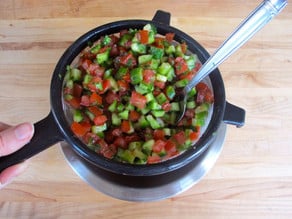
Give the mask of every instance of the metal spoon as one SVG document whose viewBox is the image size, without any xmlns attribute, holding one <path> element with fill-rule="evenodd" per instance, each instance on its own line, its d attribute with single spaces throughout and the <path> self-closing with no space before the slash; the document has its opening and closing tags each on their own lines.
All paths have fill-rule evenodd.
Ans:
<svg viewBox="0 0 292 219">
<path fill-rule="evenodd" d="M 179 122 L 183 117 L 185 113 L 188 94 L 193 87 L 197 85 L 200 81 L 208 75 L 218 66 L 246 42 L 257 32 L 269 22 L 275 15 L 279 14 L 282 10 L 287 4 L 287 0 L 264 0 L 237 28 L 223 43 L 210 58 L 206 61 L 198 72 L 184 88 L 182 92 L 179 96 L 181 97 L 180 106 L 180 113 L 177 117 L 177 122 Z"/>
</svg>

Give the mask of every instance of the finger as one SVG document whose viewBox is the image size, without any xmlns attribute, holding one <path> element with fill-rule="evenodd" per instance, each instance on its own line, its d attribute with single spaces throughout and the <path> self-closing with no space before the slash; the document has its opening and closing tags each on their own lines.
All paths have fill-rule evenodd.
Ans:
<svg viewBox="0 0 292 219">
<path fill-rule="evenodd" d="M 11 126 L 2 122 L 0 122 L 0 131 L 2 131 L 11 127 Z"/>
<path fill-rule="evenodd" d="M 16 151 L 29 142 L 29 141 L 33 135 L 34 131 L 34 127 L 32 124 L 28 123 L 23 123 L 14 127 L 11 127 L 0 132 L 0 157 L 3 156 L 10 154 Z"/>
<path fill-rule="evenodd" d="M 25 162 L 11 166 L 1 172 L 0 177 L 0 188 L 1 188 L 12 181 L 15 177 L 22 173 L 27 167 L 28 166 L 28 162 L 26 160 Z"/>
</svg>

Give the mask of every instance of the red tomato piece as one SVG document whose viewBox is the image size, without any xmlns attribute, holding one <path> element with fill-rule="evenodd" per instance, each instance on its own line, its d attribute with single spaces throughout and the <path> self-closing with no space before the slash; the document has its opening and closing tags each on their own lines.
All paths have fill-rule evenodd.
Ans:
<svg viewBox="0 0 292 219">
<path fill-rule="evenodd" d="M 126 74 L 122 76 L 122 79 L 128 83 L 132 82 L 131 81 L 131 77 L 129 72 L 126 73 Z"/>
<path fill-rule="evenodd" d="M 148 42 L 149 37 L 149 33 L 148 30 L 139 30 L 138 34 L 139 33 L 140 42 L 143 44 L 147 44 Z"/>
<path fill-rule="evenodd" d="M 110 55 L 111 57 L 115 57 L 119 55 L 120 53 L 119 46 L 118 48 L 117 44 L 114 44 L 111 48 Z"/>
<path fill-rule="evenodd" d="M 187 109 L 185 113 L 185 117 L 188 118 L 194 118 L 195 112 L 195 110 L 193 109 Z"/>
<path fill-rule="evenodd" d="M 159 139 L 157 140 L 156 140 L 154 144 L 152 150 L 154 151 L 152 152 L 158 153 L 164 150 L 164 149 L 166 142 L 163 140 Z"/>
<path fill-rule="evenodd" d="M 129 121 L 127 120 L 123 120 L 121 124 L 121 128 L 122 132 L 125 132 L 126 133 L 130 131 L 131 130 L 131 126 Z"/>
<path fill-rule="evenodd" d="M 162 37 L 155 37 L 155 42 L 154 43 L 156 47 L 164 49 L 164 43 L 165 39 Z"/>
<path fill-rule="evenodd" d="M 99 107 L 95 106 L 89 106 L 88 109 L 90 112 L 94 114 L 94 116 L 98 116 L 103 114 L 102 108 L 101 110 Z"/>
<path fill-rule="evenodd" d="M 165 35 L 165 39 L 169 42 L 171 43 L 173 41 L 175 34 L 173 33 L 168 33 Z"/>
<path fill-rule="evenodd" d="M 134 54 L 128 53 L 120 57 L 120 63 L 125 66 L 132 67 L 136 66 L 137 65 L 137 61 L 135 57 L 132 55 Z"/>
<path fill-rule="evenodd" d="M 105 68 L 98 65 L 99 64 L 93 63 L 91 64 L 90 64 L 87 70 L 88 70 L 91 75 L 96 76 L 103 77 L 104 71 L 105 73 Z"/>
<path fill-rule="evenodd" d="M 71 125 L 71 129 L 76 136 L 79 137 L 83 137 L 86 133 L 90 131 L 91 127 L 92 126 L 88 123 L 84 123 L 86 122 L 81 123 L 73 122 Z"/>
<path fill-rule="evenodd" d="M 103 148 L 101 151 L 102 155 L 107 158 L 112 159 L 117 152 L 117 149 L 115 145 L 114 144 L 110 144 L 107 148 Z"/>
<path fill-rule="evenodd" d="M 118 102 L 119 98 L 118 94 L 111 91 L 108 91 L 106 94 L 106 95 L 105 99 L 106 103 L 111 104 L 115 101 L 113 100 L 117 100 Z"/>
<path fill-rule="evenodd" d="M 140 113 L 136 112 L 138 111 L 132 110 L 131 110 L 129 114 L 129 117 L 130 121 L 134 122 L 138 120 L 140 117 L 141 116 Z"/>
<path fill-rule="evenodd" d="M 79 108 L 80 107 L 81 99 L 79 98 L 73 97 L 69 100 L 66 100 L 67 103 L 75 109 Z"/>
<path fill-rule="evenodd" d="M 175 60 L 175 71 L 176 75 L 180 75 L 186 72 L 187 70 L 188 72 L 188 66 L 185 60 L 181 57 L 177 57 Z"/>
<path fill-rule="evenodd" d="M 177 133 L 174 135 L 174 138 L 178 143 L 179 144 L 181 145 L 185 143 L 186 139 L 185 132 L 183 131 L 181 131 Z"/>
<path fill-rule="evenodd" d="M 164 89 L 166 84 L 165 82 L 156 80 L 154 82 L 154 86 L 160 89 Z"/>
<path fill-rule="evenodd" d="M 143 72 L 143 81 L 146 83 L 152 83 L 155 79 L 155 73 L 154 71 L 149 69 L 145 69 Z"/>
<path fill-rule="evenodd" d="M 191 132 L 189 135 L 190 140 L 193 141 L 197 140 L 199 137 L 199 132 Z"/>
<path fill-rule="evenodd" d="M 140 109 L 141 109 L 145 108 L 147 101 L 146 97 L 135 91 L 133 91 L 130 99 L 130 103 Z"/>
<path fill-rule="evenodd" d="M 171 109 L 171 104 L 169 102 L 165 102 L 167 103 L 162 104 L 162 108 L 165 112 L 169 112 Z"/>
<path fill-rule="evenodd" d="M 117 137 L 114 141 L 114 143 L 112 144 L 114 144 L 118 147 L 125 149 L 128 147 L 127 141 L 126 141 L 124 137 Z"/>
<path fill-rule="evenodd" d="M 89 100 L 89 101 L 91 105 L 97 105 L 95 104 L 99 105 L 102 105 L 102 97 L 98 94 L 95 92 L 94 92 L 90 95 Z"/>
<path fill-rule="evenodd" d="M 117 150 L 117 148 L 112 144 L 110 144 L 110 145 L 106 143 L 103 139 L 100 139 L 97 143 L 99 144 L 100 148 L 100 152 L 103 156 L 107 158 L 111 158 L 116 154 Z"/>
<path fill-rule="evenodd" d="M 211 103 L 215 102 L 214 101 L 214 97 L 211 90 L 210 89 L 205 83 L 201 82 L 196 85 L 197 93 L 197 102 L 200 103 L 206 102 Z"/>
<path fill-rule="evenodd" d="M 110 89 L 111 85 L 111 81 L 107 79 L 106 79 L 102 81 L 102 85 L 103 89 L 102 89 L 101 93 L 105 93 L 106 91 Z"/>
<path fill-rule="evenodd" d="M 73 91 L 72 92 L 73 96 L 78 98 L 81 97 L 83 88 L 82 87 L 81 85 L 74 83 L 73 87 Z"/>
<path fill-rule="evenodd" d="M 92 63 L 92 61 L 88 59 L 84 59 L 81 64 L 82 68 L 85 70 L 87 70 Z"/>
<path fill-rule="evenodd" d="M 107 122 L 107 117 L 104 115 L 99 115 L 95 117 L 94 120 L 94 124 L 98 126 L 105 124 L 106 120 Z"/>
<path fill-rule="evenodd" d="M 135 141 L 139 141 L 142 139 L 136 134 L 133 134 L 125 136 L 125 139 L 127 143 L 128 144 Z"/>
<path fill-rule="evenodd" d="M 81 97 L 81 101 L 80 105 L 85 106 L 89 106 L 90 104 L 90 97 L 86 95 L 84 95 Z"/>
<path fill-rule="evenodd" d="M 154 130 L 153 134 L 153 138 L 156 140 L 160 140 L 158 139 L 163 140 L 165 139 L 165 134 L 164 130 L 160 129 L 156 129 L 157 130 Z"/>
<path fill-rule="evenodd" d="M 171 140 L 167 140 L 165 145 L 165 149 L 168 155 L 172 156 L 176 154 L 177 152 L 177 150 L 175 142 L 174 142 Z"/>
<path fill-rule="evenodd" d="M 95 134 L 91 132 L 87 132 L 84 136 L 83 139 L 86 144 L 94 144 L 101 138 Z"/>
<path fill-rule="evenodd" d="M 116 128 L 112 130 L 111 133 L 113 136 L 118 137 L 122 135 L 122 130 L 120 128 Z"/>
<path fill-rule="evenodd" d="M 124 80 L 118 80 L 117 83 L 119 87 L 119 89 L 121 92 L 126 91 L 130 89 L 129 83 Z"/>
<path fill-rule="evenodd" d="M 151 156 L 148 156 L 147 161 L 148 165 L 149 164 L 157 163 L 161 161 L 161 157 L 159 155 L 155 154 Z"/>
</svg>

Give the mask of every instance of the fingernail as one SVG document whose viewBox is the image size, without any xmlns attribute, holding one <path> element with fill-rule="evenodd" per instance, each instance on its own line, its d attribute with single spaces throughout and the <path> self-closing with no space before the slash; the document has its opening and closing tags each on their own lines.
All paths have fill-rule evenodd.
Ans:
<svg viewBox="0 0 292 219">
<path fill-rule="evenodd" d="M 31 124 L 27 123 L 22 123 L 24 124 L 21 124 L 17 126 L 16 127 L 14 131 L 15 133 L 16 138 L 20 140 L 23 140 L 29 138 L 32 134 L 32 132 L 33 128 Z"/>
</svg>

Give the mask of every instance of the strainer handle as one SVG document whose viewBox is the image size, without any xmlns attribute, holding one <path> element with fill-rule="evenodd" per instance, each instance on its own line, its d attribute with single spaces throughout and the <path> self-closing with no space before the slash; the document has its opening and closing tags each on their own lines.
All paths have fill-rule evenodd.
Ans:
<svg viewBox="0 0 292 219">
<path fill-rule="evenodd" d="M 0 157 L 0 172 L 1 172 L 5 169 L 15 164 L 21 163 L 22 162 L 27 159 L 28 159 L 37 154 L 53 145 L 62 140 L 62 135 L 58 128 L 56 123 L 51 112 L 50 112 L 48 116 L 42 120 L 34 124 L 35 133 L 30 142 L 23 147 L 19 150 L 11 154 L 6 156 Z"/>
</svg>

